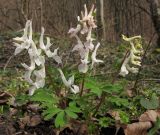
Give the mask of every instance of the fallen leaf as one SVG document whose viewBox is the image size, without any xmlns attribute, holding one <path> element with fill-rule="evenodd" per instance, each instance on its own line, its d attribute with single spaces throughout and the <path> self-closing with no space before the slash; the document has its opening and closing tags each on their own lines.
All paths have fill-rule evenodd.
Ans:
<svg viewBox="0 0 160 135">
<path fill-rule="evenodd" d="M 147 135 L 147 130 L 152 127 L 152 123 L 150 122 L 138 122 L 136 123 L 128 124 L 126 128 L 124 129 L 125 135 Z"/>
<path fill-rule="evenodd" d="M 139 121 L 144 122 L 156 122 L 158 116 L 159 117 L 160 117 L 160 113 L 158 111 L 154 110 L 149 110 L 144 113 L 139 117 Z"/>
<path fill-rule="evenodd" d="M 35 115 L 31 117 L 29 124 L 29 126 L 33 127 L 41 123 L 42 119 L 41 119 L 40 115 Z"/>
<path fill-rule="evenodd" d="M 9 100 L 10 97 L 12 97 L 12 95 L 6 92 L 0 92 L 0 105 L 2 105 L 6 104 Z"/>
</svg>

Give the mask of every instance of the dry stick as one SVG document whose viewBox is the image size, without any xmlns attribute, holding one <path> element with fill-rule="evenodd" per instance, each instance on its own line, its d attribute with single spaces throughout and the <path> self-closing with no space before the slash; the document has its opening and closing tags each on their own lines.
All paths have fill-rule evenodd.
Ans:
<svg viewBox="0 0 160 135">
<path fill-rule="evenodd" d="M 13 54 L 12 56 L 10 56 L 5 65 L 3 69 L 5 71 L 10 61 L 14 56 Z"/>
<path fill-rule="evenodd" d="M 95 116 L 103 102 L 104 102 L 106 95 L 105 91 L 104 93 L 103 91 L 102 94 L 99 104 L 96 106 L 96 110 L 93 115 L 94 116 Z M 117 72 L 114 77 L 112 81 L 112 84 L 114 84 L 117 77 L 120 69 L 122 65 L 129 53 L 129 51 L 128 49 L 120 65 L 120 67 L 117 71 Z"/>
<path fill-rule="evenodd" d="M 152 78 L 154 79 L 142 79 L 138 81 L 155 81 L 160 82 L 160 79 L 156 79 Z"/>
<path fill-rule="evenodd" d="M 153 39 L 156 34 L 156 32 L 155 32 L 148 43 L 147 47 L 146 48 L 142 57 L 141 65 L 139 69 L 138 73 L 136 77 L 136 80 L 132 89 L 137 91 L 136 92 L 138 95 L 137 86 L 139 79 L 140 73 L 142 69 L 142 66 L 144 62 L 144 59 L 150 46 Z"/>
</svg>

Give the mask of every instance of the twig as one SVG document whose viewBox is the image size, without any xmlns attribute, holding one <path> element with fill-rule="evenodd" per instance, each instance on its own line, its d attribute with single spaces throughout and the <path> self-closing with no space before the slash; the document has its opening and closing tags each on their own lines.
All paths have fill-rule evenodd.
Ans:
<svg viewBox="0 0 160 135">
<path fill-rule="evenodd" d="M 160 79 L 156 79 L 152 78 L 154 79 L 142 79 L 138 81 L 159 81 L 160 83 Z"/>
<path fill-rule="evenodd" d="M 10 56 L 5 65 L 3 69 L 5 71 L 10 61 L 14 56 L 13 54 L 12 56 Z"/>
</svg>

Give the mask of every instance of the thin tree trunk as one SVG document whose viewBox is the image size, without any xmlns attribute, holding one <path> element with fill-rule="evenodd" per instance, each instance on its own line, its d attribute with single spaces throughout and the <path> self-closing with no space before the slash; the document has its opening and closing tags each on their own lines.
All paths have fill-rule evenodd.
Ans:
<svg viewBox="0 0 160 135">
<path fill-rule="evenodd" d="M 157 41 L 157 45 L 160 46 L 160 0 L 146 0 L 148 1 L 150 5 L 150 9 L 152 21 L 154 25 L 154 27 L 157 33 L 158 37 Z"/>
<path fill-rule="evenodd" d="M 104 0 L 100 0 L 100 12 L 101 20 L 103 31 L 103 39 L 106 40 L 106 30 L 104 16 Z"/>
</svg>

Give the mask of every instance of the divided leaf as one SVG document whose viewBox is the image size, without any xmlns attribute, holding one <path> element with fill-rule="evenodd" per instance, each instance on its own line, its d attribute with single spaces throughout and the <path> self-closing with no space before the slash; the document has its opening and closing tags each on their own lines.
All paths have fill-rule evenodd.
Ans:
<svg viewBox="0 0 160 135">
<path fill-rule="evenodd" d="M 65 113 L 66 112 L 62 111 L 58 113 L 55 120 L 55 124 L 56 128 L 63 127 L 64 126 L 66 122 L 65 117 Z"/>
<path fill-rule="evenodd" d="M 123 89 L 122 85 L 118 84 L 106 84 L 106 85 L 102 87 L 103 91 L 109 93 L 109 94 L 116 93 L 120 93 Z"/>
</svg>

